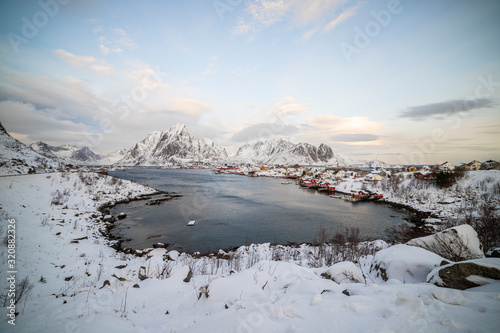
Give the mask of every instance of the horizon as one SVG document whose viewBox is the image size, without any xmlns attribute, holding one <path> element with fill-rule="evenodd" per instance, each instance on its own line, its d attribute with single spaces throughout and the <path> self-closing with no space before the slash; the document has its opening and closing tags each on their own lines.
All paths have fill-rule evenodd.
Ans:
<svg viewBox="0 0 500 333">
<path fill-rule="evenodd" d="M 208 138 L 232 155 L 245 143 L 285 137 L 295 143 L 327 144 L 338 154 L 354 160 L 379 160 L 394 164 L 434 164 L 445 161 L 455 164 L 473 161 L 500 160 L 500 51 L 500 1 L 378 1 L 367 3 L 340 0 L 284 1 L 257 0 L 249 1 L 186 1 L 178 3 L 124 1 L 119 3 L 47 1 L 20 3 L 6 0 L 0 4 L 0 28 L 2 32 L 0 58 L 0 121 L 11 135 L 25 144 L 41 141 L 54 146 L 69 144 L 101 153 L 131 148 L 153 131 L 163 131 L 180 122 L 186 125 L 190 134 L 198 138 Z"/>
</svg>

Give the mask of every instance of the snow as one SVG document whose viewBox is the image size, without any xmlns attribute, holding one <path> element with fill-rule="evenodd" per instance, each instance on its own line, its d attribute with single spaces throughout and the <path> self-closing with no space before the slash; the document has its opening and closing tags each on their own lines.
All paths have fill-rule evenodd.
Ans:
<svg viewBox="0 0 500 333">
<path fill-rule="evenodd" d="M 54 173 L 0 178 L 0 197 L 2 220 L 16 219 L 18 279 L 27 276 L 34 287 L 28 299 L 21 301 L 15 327 L 8 325 L 4 311 L 0 321 L 1 332 L 268 332 L 341 332 L 368 331 L 395 332 L 403 329 L 411 331 L 447 332 L 456 328 L 466 331 L 489 332 L 498 330 L 500 305 L 500 288 L 498 283 L 463 291 L 458 294 L 422 281 L 421 275 L 441 259 L 420 248 L 405 245 L 393 246 L 361 259 L 358 264 L 346 263 L 336 266 L 311 267 L 309 258 L 314 248 L 308 245 L 297 247 L 279 247 L 283 261 L 274 261 L 270 244 L 244 246 L 232 253 L 219 252 L 215 257 L 197 259 L 185 253 L 153 249 L 143 251 L 146 255 L 141 257 L 115 252 L 101 233 L 104 222 L 97 208 L 105 203 L 154 192 L 150 188 L 126 181 L 116 184 L 111 177 L 88 173 Z M 336 271 L 344 265 L 367 276 L 362 283 L 337 283 L 320 275 L 328 269 Z M 373 263 L 388 263 L 387 274 L 398 279 L 385 282 L 373 271 L 368 271 Z M 65 188 L 69 193 L 61 198 L 62 205 L 51 204 L 54 192 L 64 193 Z M 0 270 L 0 287 L 4 291 L 6 280 L 6 269 Z M 0 257 L 5 258 L 7 248 L 0 244 Z M 380 240 L 373 243 L 383 247 L 388 246 Z M 189 282 L 184 282 L 191 271 L 193 276 Z M 232 260 L 222 259 L 223 255 L 232 256 Z M 1 222 L 3 236 L 6 224 Z"/>
<path fill-rule="evenodd" d="M 325 271 L 325 273 L 329 278 L 338 283 L 355 282 L 361 283 L 365 280 L 361 271 L 359 267 L 357 267 L 354 263 L 345 261 L 341 262 L 335 264 Z"/>
<path fill-rule="evenodd" d="M 347 165 L 343 157 L 333 153 L 332 148 L 325 144 L 322 144 L 318 147 L 308 143 L 293 143 L 288 140 L 281 138 L 276 138 L 264 141 L 259 141 L 253 144 L 245 144 L 238 149 L 234 157 L 227 160 L 232 162 L 274 165 L 332 165 L 336 166 L 341 165 Z"/>
<path fill-rule="evenodd" d="M 115 163 L 119 165 L 135 165 L 152 166 L 156 165 L 165 166 L 170 166 L 176 163 L 182 163 L 204 161 L 218 161 L 227 158 L 227 153 L 224 148 L 217 146 L 212 143 L 208 144 L 205 140 L 196 138 L 190 134 L 184 124 L 177 123 L 168 130 L 151 132 L 145 139 L 135 145 L 132 149 L 128 151 L 124 157 Z"/>
<path fill-rule="evenodd" d="M 30 171 L 43 172 L 50 171 L 50 169 L 57 169 L 65 166 L 64 164 L 57 160 L 43 156 L 24 144 L 15 139 L 8 134 L 0 122 L 0 176 L 5 175 L 26 174 Z"/>
<path fill-rule="evenodd" d="M 408 172 L 398 173 L 396 176 L 401 178 L 396 185 L 392 185 L 390 179 L 384 179 L 378 182 L 365 182 L 361 179 L 349 179 L 345 178 L 335 184 L 337 191 L 349 193 L 352 191 L 360 191 L 363 186 L 368 190 L 383 194 L 385 202 L 405 205 L 420 211 L 432 213 L 434 218 L 442 220 L 451 217 L 463 217 L 463 211 L 469 209 L 474 212 L 482 204 L 486 203 L 485 197 L 489 196 L 488 200 L 497 206 L 500 206 L 500 195 L 495 195 L 494 187 L 500 183 L 500 170 L 482 170 L 480 171 L 470 171 L 453 186 L 445 189 L 440 189 L 429 181 L 420 180 L 414 179 L 413 174 Z"/>
<path fill-rule="evenodd" d="M 374 258 L 371 271 L 376 273 L 382 280 L 392 279 L 396 279 L 404 283 L 414 283 L 425 282 L 427 276 L 434 268 L 439 266 L 444 259 L 436 254 L 420 248 L 401 244 L 399 244 L 377 252 Z"/>
<path fill-rule="evenodd" d="M 470 225 L 465 224 L 459 226 L 453 227 L 441 232 L 431 235 L 410 240 L 406 245 L 417 246 L 439 254 L 451 260 L 456 260 L 456 258 L 461 258 L 462 260 L 471 259 L 483 258 L 484 254 L 477 233 Z"/>
<path fill-rule="evenodd" d="M 472 263 L 477 265 L 496 269 L 500 271 L 500 258 L 482 258 L 480 259 L 475 259 L 462 261 L 459 263 Z M 456 265 L 458 263 L 451 263 L 438 267 L 434 268 L 428 275 L 426 279 L 427 282 L 441 286 L 445 284 L 444 283 L 439 275 L 440 270 Z M 488 284 L 493 284 L 500 292 L 500 281 L 478 276 L 474 275 L 469 275 L 466 279 L 477 284 L 481 286 Z"/>
</svg>

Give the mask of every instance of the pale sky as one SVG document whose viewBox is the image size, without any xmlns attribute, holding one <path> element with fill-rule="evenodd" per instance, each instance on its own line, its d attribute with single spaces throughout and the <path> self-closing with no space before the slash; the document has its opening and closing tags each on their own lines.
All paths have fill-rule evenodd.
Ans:
<svg viewBox="0 0 500 333">
<path fill-rule="evenodd" d="M 123 148 L 129 148 L 155 130 L 165 130 L 178 122 L 185 123 L 192 135 L 209 138 L 232 153 L 245 142 L 284 136 L 293 142 L 326 143 L 337 153 L 356 159 L 378 159 L 393 163 L 414 164 L 448 161 L 454 163 L 500 158 L 500 1 L 430 1 L 251 0 L 115 1 L 44 0 L 40 1 L 1 1 L 0 6 L 0 121 L 12 135 L 27 144 L 40 140 L 53 145 L 70 144 L 89 147 L 100 154 Z"/>
</svg>

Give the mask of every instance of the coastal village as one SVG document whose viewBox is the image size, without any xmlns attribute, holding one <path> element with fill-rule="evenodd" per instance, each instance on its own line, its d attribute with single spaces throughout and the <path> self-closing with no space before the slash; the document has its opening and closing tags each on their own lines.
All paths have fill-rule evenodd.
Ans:
<svg viewBox="0 0 500 333">
<path fill-rule="evenodd" d="M 454 165 L 446 161 L 435 165 L 429 165 L 401 167 L 393 167 L 389 165 L 385 167 L 365 168 L 338 168 L 306 166 L 270 166 L 266 165 L 258 166 L 245 165 L 235 166 L 217 166 L 211 170 L 216 174 L 230 174 L 254 177 L 266 177 L 281 178 L 292 180 L 303 188 L 307 188 L 329 193 L 337 192 L 343 196 L 333 196 L 354 202 L 383 199 L 383 194 L 378 193 L 368 190 L 366 185 L 388 180 L 395 175 L 403 175 L 421 181 L 436 181 L 437 174 L 455 174 L 455 172 L 462 174 L 468 171 L 491 170 L 500 170 L 500 163 L 492 160 L 481 162 L 474 160 L 470 162 Z M 347 192 L 341 190 L 342 185 L 347 183 L 360 185 L 358 189 Z M 291 184 L 291 181 L 283 181 L 283 185 Z"/>
</svg>

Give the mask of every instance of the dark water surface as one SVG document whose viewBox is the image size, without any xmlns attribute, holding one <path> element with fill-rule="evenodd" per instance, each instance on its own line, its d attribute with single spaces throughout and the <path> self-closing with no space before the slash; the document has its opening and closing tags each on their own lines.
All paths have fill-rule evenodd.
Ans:
<svg viewBox="0 0 500 333">
<path fill-rule="evenodd" d="M 359 227 L 362 239 L 373 239 L 384 238 L 386 228 L 403 222 L 404 212 L 393 208 L 385 204 L 365 202 L 354 203 L 332 198 L 313 190 L 301 189 L 295 184 L 284 185 L 280 183 L 284 180 L 261 177 L 254 178 L 236 175 L 214 174 L 207 170 L 150 169 L 139 168 L 116 172 L 110 172 L 111 175 L 145 184 L 157 189 L 182 194 L 182 197 L 153 206 L 145 206 L 146 200 L 117 205 L 113 210 L 113 214 L 124 212 L 128 215 L 126 219 L 118 221 L 114 233 L 131 240 L 123 243 L 123 247 L 144 248 L 158 242 L 173 244 L 172 248 L 187 251 L 202 251 L 222 249 L 253 243 L 275 242 L 285 244 L 289 242 L 312 242 L 322 226 L 332 234 L 350 227 Z M 191 227 L 186 225 L 189 220 L 196 220 L 196 225 Z"/>
</svg>

